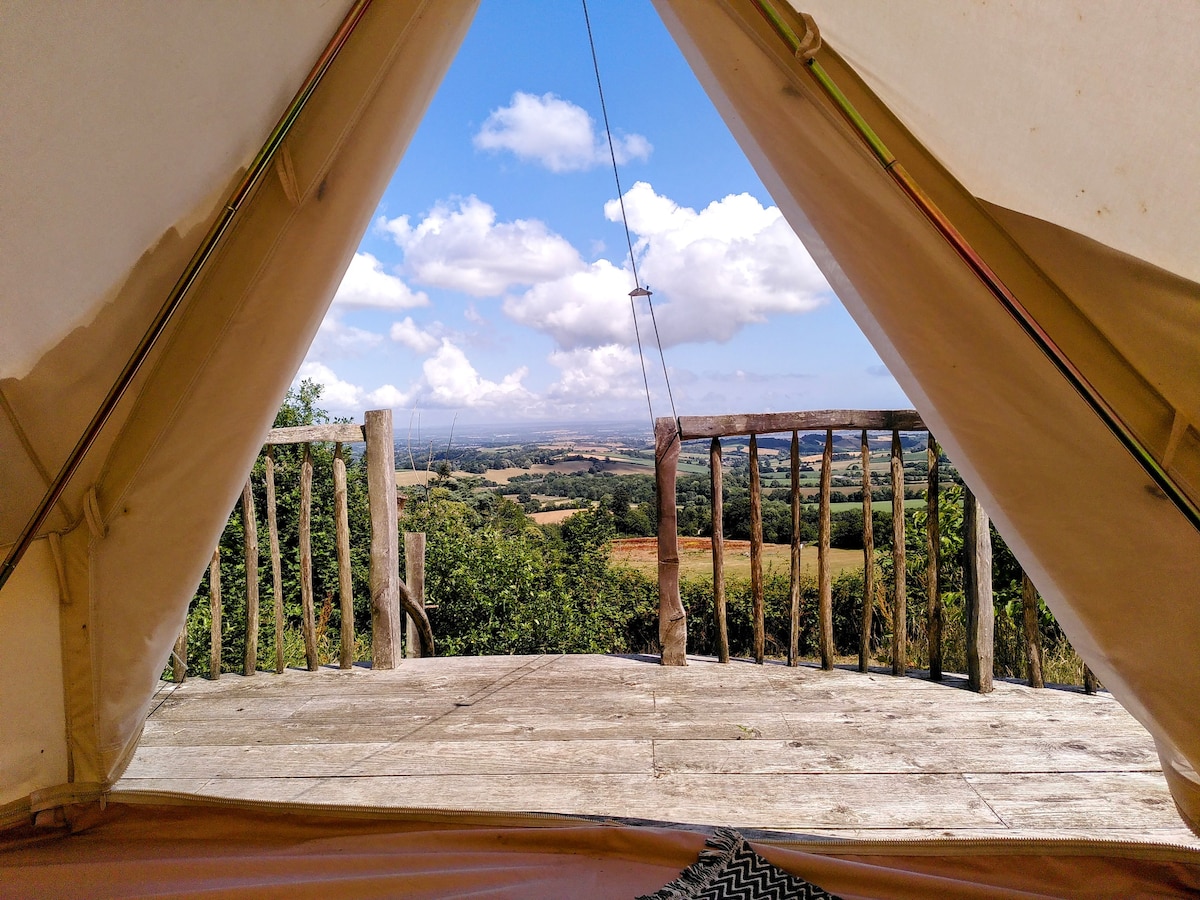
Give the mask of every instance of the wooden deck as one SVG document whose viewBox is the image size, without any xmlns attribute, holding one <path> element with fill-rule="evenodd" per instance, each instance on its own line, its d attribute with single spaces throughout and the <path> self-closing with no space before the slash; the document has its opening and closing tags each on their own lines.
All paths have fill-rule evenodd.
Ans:
<svg viewBox="0 0 1200 900">
<path fill-rule="evenodd" d="M 922 679 L 736 662 L 726 666 L 694 657 L 687 668 L 665 668 L 644 657 L 538 656 L 407 660 L 395 671 L 323 670 L 164 685 L 152 707 L 141 745 L 118 789 L 159 789 L 247 799 L 565 813 L 856 837 L 1004 837 L 1067 836 L 1200 843 L 1177 818 L 1149 735 L 1108 695 L 998 683 L 990 696 L 970 693 L 954 675 L 940 686 Z"/>
</svg>

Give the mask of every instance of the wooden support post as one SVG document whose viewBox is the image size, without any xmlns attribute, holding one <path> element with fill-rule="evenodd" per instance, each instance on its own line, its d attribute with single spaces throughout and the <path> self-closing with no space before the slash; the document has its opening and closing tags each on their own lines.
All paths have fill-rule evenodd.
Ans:
<svg viewBox="0 0 1200 900">
<path fill-rule="evenodd" d="M 680 451 L 680 437 L 675 419 L 661 418 L 655 422 L 655 456 L 659 606 L 659 634 L 661 650 L 661 664 L 686 666 L 686 613 L 681 601 L 679 589 L 679 564 L 676 495 L 677 468 Z"/>
<path fill-rule="evenodd" d="M 723 485 L 722 450 L 719 437 L 713 437 L 710 444 L 711 510 L 711 541 L 714 595 L 714 612 L 716 620 L 719 662 L 729 663 L 729 650 L 725 585 L 724 580 L 723 503 Z"/>
<path fill-rule="evenodd" d="M 939 448 L 933 435 L 929 433 L 927 448 L 928 471 L 927 488 L 926 542 L 927 558 L 926 577 L 927 599 L 927 632 L 929 663 L 929 676 L 932 681 L 942 681 L 942 661 L 943 608 L 940 579 L 940 540 L 939 497 L 940 485 L 938 468 Z"/>
<path fill-rule="evenodd" d="M 401 638 L 399 626 L 400 611 L 399 544 L 395 471 L 395 442 L 391 409 L 366 411 L 364 423 L 371 528 L 370 583 L 372 607 L 372 666 L 379 669 L 394 669 L 400 660 Z"/>
<path fill-rule="evenodd" d="M 862 494 L 863 526 L 862 536 L 864 557 L 863 592 L 859 657 L 858 668 L 860 672 L 867 673 L 871 656 L 871 637 L 872 617 L 876 594 L 875 564 L 872 503 L 872 486 L 870 468 L 870 454 L 868 432 L 863 428 L 861 435 Z"/>
<path fill-rule="evenodd" d="M 257 667 L 257 656 L 259 617 L 258 545 L 256 517 L 251 482 L 249 478 L 244 487 L 242 498 L 244 534 L 245 577 L 246 581 L 245 636 L 243 674 L 248 676 L 255 674 Z"/>
<path fill-rule="evenodd" d="M 274 644 L 276 673 L 284 672 L 284 616 L 280 542 L 277 519 L 275 480 L 275 445 L 268 445 L 265 461 L 265 472 L 267 515 L 269 538 L 269 548 L 271 560 L 275 633 Z"/>
<path fill-rule="evenodd" d="M 1039 626 L 1038 591 L 1026 573 L 1022 572 L 1022 595 L 1023 627 L 1025 642 L 1028 685 L 1033 688 L 1044 688 L 1043 663 L 1043 651 Z"/>
<path fill-rule="evenodd" d="M 892 512 L 893 524 L 893 560 L 894 590 L 892 612 L 892 675 L 904 676 L 907 668 L 907 616 L 904 499 L 903 461 L 899 430 L 893 430 L 891 448 Z"/>
<path fill-rule="evenodd" d="M 798 666 L 799 649 L 801 576 L 801 554 L 803 545 L 800 538 L 801 508 L 801 499 L 799 487 L 799 447 L 798 432 L 793 430 L 790 447 L 791 523 L 790 592 L 790 619 L 788 657 L 788 665 L 792 667 Z"/>
<path fill-rule="evenodd" d="M 763 551 L 763 532 L 761 498 L 761 484 L 758 463 L 757 438 L 752 433 L 749 444 L 750 494 L 750 552 L 753 640 L 753 655 L 756 663 L 763 664 L 765 651 L 765 606 L 762 557 Z"/>
<path fill-rule="evenodd" d="M 335 446 L 332 468 L 333 473 L 336 540 L 336 553 L 338 566 L 340 611 L 339 664 L 342 669 L 350 669 L 354 662 L 355 638 L 350 540 L 348 520 L 347 475 L 345 462 L 342 456 L 342 445 L 339 441 Z"/>
<path fill-rule="evenodd" d="M 187 631 L 186 616 L 183 628 L 174 645 L 172 653 L 172 682 L 177 683 L 182 683 L 186 680 L 188 664 Z"/>
<path fill-rule="evenodd" d="M 829 558 L 830 550 L 830 502 L 833 432 L 827 428 L 822 459 L 822 468 L 820 478 L 818 560 L 819 593 L 818 598 L 819 649 L 822 669 L 832 670 L 834 663 L 832 616 L 832 572 Z"/>
<path fill-rule="evenodd" d="M 1083 676 L 1084 688 L 1085 693 L 1089 695 L 1095 694 L 1098 686 L 1098 683 L 1092 670 L 1085 663 Z"/>
<path fill-rule="evenodd" d="M 210 680 L 219 680 L 221 672 L 222 644 L 222 605 L 220 581 L 220 550 L 219 545 L 214 551 L 210 566 L 210 612 L 211 616 L 210 633 Z"/>
<path fill-rule="evenodd" d="M 967 611 L 967 646 L 968 684 L 971 689 L 981 693 L 990 692 L 993 688 L 994 634 L 994 616 L 992 586 L 992 555 L 989 518 L 970 490 L 964 486 L 964 570 L 963 574 Z"/>
<path fill-rule="evenodd" d="M 404 537 L 405 563 L 405 583 L 414 602 L 422 608 L 426 607 L 425 582 L 426 533 L 405 532 Z M 420 658 L 422 654 L 417 617 L 407 616 L 404 654 L 405 658 Z"/>
<path fill-rule="evenodd" d="M 315 615 L 312 574 L 311 536 L 311 507 L 313 468 L 310 444 L 305 443 L 301 473 L 301 498 L 299 516 L 299 557 L 302 611 L 302 631 L 305 649 L 307 671 L 317 671 L 319 662 L 316 641 Z"/>
</svg>

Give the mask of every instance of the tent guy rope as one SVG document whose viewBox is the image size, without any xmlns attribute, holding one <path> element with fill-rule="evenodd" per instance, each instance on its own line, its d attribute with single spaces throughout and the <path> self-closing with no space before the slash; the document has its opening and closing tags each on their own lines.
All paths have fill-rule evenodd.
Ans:
<svg viewBox="0 0 1200 900">
<path fill-rule="evenodd" d="M 635 289 L 629 293 L 632 315 L 652 429 L 655 421 L 651 400 L 651 395 L 636 310 L 636 298 L 645 297 L 650 311 L 655 338 L 659 353 L 673 418 L 678 421 L 664 353 L 654 311 L 651 291 L 641 285 L 619 177 L 619 173 L 598 63 L 598 59 L 586 1 L 582 0 L 582 5 L 607 141 L 624 231 L 628 249 Z"/>
</svg>

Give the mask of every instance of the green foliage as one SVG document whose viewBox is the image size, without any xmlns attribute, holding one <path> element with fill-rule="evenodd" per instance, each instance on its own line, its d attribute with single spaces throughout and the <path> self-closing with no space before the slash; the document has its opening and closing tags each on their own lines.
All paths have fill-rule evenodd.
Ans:
<svg viewBox="0 0 1200 900">
<path fill-rule="evenodd" d="M 426 598 L 438 608 L 429 612 L 441 655 L 630 652 L 629 635 L 644 632 L 631 621 L 657 608 L 656 595 L 630 579 L 609 577 L 608 552 L 613 530 L 611 514 L 602 510 L 583 510 L 564 521 L 555 533 L 548 533 L 509 511 L 516 505 L 501 503 L 489 519 L 435 487 L 430 496 L 407 507 L 402 529 L 427 533 Z"/>
</svg>

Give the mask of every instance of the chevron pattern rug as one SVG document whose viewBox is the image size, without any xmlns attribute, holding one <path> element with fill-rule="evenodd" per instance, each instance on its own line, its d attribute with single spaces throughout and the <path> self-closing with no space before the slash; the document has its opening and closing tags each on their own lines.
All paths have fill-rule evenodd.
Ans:
<svg viewBox="0 0 1200 900">
<path fill-rule="evenodd" d="M 708 841 L 697 862 L 682 872 L 679 878 L 653 894 L 642 896 L 636 900 L 839 900 L 835 896 L 799 877 L 775 867 L 750 849 L 739 833 L 729 829 L 718 829 Z"/>
</svg>

